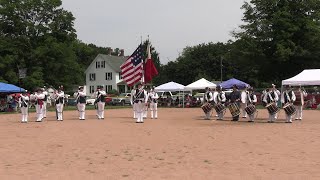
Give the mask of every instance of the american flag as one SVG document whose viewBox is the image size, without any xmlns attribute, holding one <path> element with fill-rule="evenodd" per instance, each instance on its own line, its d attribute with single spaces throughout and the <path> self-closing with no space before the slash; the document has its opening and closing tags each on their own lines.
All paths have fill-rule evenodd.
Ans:
<svg viewBox="0 0 320 180">
<path fill-rule="evenodd" d="M 143 66 L 142 51 L 142 47 L 141 43 L 138 47 L 130 57 L 120 66 L 121 72 L 122 77 L 124 81 L 129 85 L 127 86 L 133 86 L 133 85 L 141 80 L 143 72 Z"/>
</svg>

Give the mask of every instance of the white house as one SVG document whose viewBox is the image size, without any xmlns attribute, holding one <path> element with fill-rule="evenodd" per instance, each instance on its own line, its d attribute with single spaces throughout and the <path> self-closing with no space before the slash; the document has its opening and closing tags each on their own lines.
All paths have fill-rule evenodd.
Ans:
<svg viewBox="0 0 320 180">
<path fill-rule="evenodd" d="M 121 93 L 128 91 L 130 89 L 124 81 L 122 80 L 120 67 L 125 61 L 128 57 L 122 56 L 116 56 L 110 55 L 98 54 L 96 57 L 85 71 L 86 77 L 86 89 L 87 95 L 91 94 L 96 90 L 98 86 L 103 86 L 104 90 L 108 92 L 113 89 L 114 89 Z"/>
</svg>

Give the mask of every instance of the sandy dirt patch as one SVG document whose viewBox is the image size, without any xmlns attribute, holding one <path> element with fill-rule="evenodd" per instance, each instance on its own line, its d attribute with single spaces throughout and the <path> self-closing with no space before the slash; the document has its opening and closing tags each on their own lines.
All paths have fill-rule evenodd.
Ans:
<svg viewBox="0 0 320 180">
<path fill-rule="evenodd" d="M 320 179 L 320 111 L 304 111 L 304 119 L 290 124 L 284 123 L 284 113 L 282 110 L 277 123 L 266 123 L 268 116 L 266 110 L 259 110 L 258 120 L 254 123 L 248 123 L 246 118 L 238 122 L 231 122 L 230 113 L 226 113 L 226 121 L 203 120 L 203 111 L 199 108 L 184 109 L 160 108 L 158 120 L 146 119 L 144 124 L 134 124 L 131 109 L 118 109 L 106 110 L 104 120 L 97 120 L 94 110 L 86 111 L 86 121 L 79 121 L 77 111 L 64 111 L 64 122 L 55 122 L 55 112 L 50 112 L 43 123 L 35 123 L 35 113 L 30 114 L 29 123 L 25 124 L 20 123 L 20 114 L 8 114 L 0 115 L 0 180 L 31 179 L 70 179 L 131 179 L 220 179 L 309 179 Z"/>
</svg>

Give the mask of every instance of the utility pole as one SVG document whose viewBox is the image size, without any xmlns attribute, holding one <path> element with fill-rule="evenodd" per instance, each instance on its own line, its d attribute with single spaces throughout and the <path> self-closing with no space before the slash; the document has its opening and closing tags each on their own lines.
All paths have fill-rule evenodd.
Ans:
<svg viewBox="0 0 320 180">
<path fill-rule="evenodd" d="M 222 83 L 222 66 L 223 68 L 222 61 L 222 57 L 220 55 L 220 83 Z"/>
</svg>

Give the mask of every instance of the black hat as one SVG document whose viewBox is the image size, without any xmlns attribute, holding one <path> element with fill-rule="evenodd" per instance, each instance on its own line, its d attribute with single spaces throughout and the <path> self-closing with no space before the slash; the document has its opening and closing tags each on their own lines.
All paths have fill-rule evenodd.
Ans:
<svg viewBox="0 0 320 180">
<path fill-rule="evenodd" d="M 233 88 L 239 89 L 238 88 L 236 84 L 235 85 L 234 83 Z"/>
<path fill-rule="evenodd" d="M 216 87 L 217 90 L 221 90 L 221 86 L 219 85 L 217 86 Z"/>
</svg>

